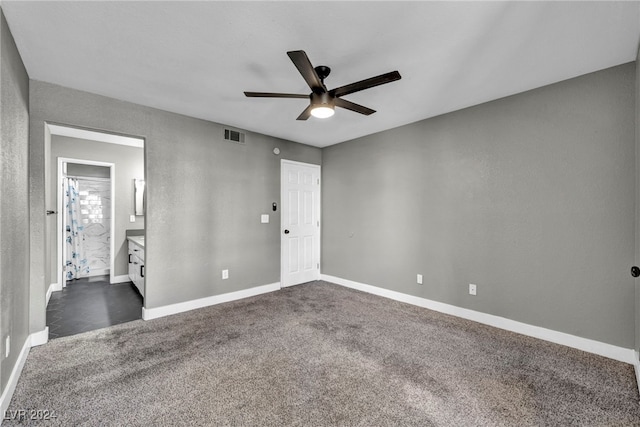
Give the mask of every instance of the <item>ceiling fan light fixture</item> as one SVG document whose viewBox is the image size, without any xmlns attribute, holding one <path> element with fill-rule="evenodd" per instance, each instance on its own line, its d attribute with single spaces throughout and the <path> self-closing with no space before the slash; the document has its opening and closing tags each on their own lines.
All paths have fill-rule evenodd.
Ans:
<svg viewBox="0 0 640 427">
<path fill-rule="evenodd" d="M 328 105 L 321 105 L 314 107 L 311 111 L 311 115 L 317 118 L 324 119 L 324 118 L 328 118 L 334 115 L 334 111 L 335 112 L 333 107 Z"/>
<path fill-rule="evenodd" d="M 311 104 L 312 108 L 310 114 L 315 117 L 321 119 L 328 118 L 334 115 L 334 109 L 335 107 L 333 98 L 326 92 L 321 93 L 312 93 L 310 97 L 311 99 Z"/>
</svg>

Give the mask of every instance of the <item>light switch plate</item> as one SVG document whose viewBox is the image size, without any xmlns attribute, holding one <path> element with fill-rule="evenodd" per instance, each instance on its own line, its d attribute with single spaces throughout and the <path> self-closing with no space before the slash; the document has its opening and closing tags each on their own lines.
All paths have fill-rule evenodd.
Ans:
<svg viewBox="0 0 640 427">
<path fill-rule="evenodd" d="M 267 214 L 262 214 L 261 217 L 261 223 L 269 223 L 269 215 Z"/>
</svg>

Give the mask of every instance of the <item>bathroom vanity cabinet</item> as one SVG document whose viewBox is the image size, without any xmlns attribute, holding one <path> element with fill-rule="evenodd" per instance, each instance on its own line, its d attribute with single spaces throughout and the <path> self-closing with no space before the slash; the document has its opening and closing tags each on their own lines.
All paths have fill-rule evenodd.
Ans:
<svg viewBox="0 0 640 427">
<path fill-rule="evenodd" d="M 144 237 L 140 236 L 130 236 L 128 238 L 129 276 L 130 279 L 134 284 L 144 299 L 144 284 L 145 280 L 144 261 Z"/>
</svg>

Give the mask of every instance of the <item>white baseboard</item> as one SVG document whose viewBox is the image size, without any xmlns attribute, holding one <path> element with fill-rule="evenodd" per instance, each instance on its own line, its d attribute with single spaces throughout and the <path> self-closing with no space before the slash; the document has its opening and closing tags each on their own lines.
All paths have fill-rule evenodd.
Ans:
<svg viewBox="0 0 640 427">
<path fill-rule="evenodd" d="M 30 348 L 36 346 L 44 344 L 48 341 L 48 326 L 42 331 L 31 334 L 27 337 L 23 345 L 20 353 L 9 377 L 9 379 L 0 397 L 0 413 L 3 418 L 6 410 L 7 410 L 16 387 L 20 376 L 27 359 Z M 1 425 L 2 418 L 0 418 L 0 423 Z"/>
<path fill-rule="evenodd" d="M 29 336 L 30 342 L 30 347 L 33 347 L 42 345 L 47 343 L 48 341 L 49 327 L 47 326 L 46 325 L 45 329 L 39 332 L 33 333 Z"/>
<path fill-rule="evenodd" d="M 0 397 L 0 413 L 4 417 L 5 412 L 8 408 L 15 389 L 28 355 L 30 347 L 30 337 L 27 337 L 12 371 L 11 372 L 9 379 L 1 396 Z"/>
<path fill-rule="evenodd" d="M 459 307 L 378 287 L 356 282 L 341 278 L 323 274 L 322 280 L 365 292 L 425 308 L 459 317 L 524 335 L 563 345 L 635 365 L 635 360 L 634 350 L 613 345 L 565 333 L 540 327 L 485 313 Z"/>
<path fill-rule="evenodd" d="M 48 288 L 46 294 L 46 305 L 47 307 L 51 296 L 53 292 L 60 291 L 62 290 L 62 285 L 57 283 L 51 283 Z"/>
<path fill-rule="evenodd" d="M 633 364 L 636 377 L 636 381 L 639 392 L 640 392 L 640 356 L 638 352 L 639 351 L 634 350 L 634 360 Z"/>
<path fill-rule="evenodd" d="M 276 283 L 254 287 L 247 289 L 198 299 L 149 309 L 143 307 L 142 312 L 142 316 L 143 320 L 149 320 L 179 313 L 209 306 L 241 299 L 279 290 L 281 287 L 279 282 Z"/>
<path fill-rule="evenodd" d="M 117 276 L 113 276 L 113 277 L 110 282 L 112 284 L 123 283 L 131 281 L 131 280 L 128 275 L 119 275 Z"/>
</svg>

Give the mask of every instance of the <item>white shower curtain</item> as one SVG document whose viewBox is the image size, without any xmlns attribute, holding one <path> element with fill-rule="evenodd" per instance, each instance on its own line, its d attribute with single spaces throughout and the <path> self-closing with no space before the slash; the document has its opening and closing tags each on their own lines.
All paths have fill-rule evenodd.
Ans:
<svg viewBox="0 0 640 427">
<path fill-rule="evenodd" d="M 78 188 L 78 180 L 73 178 L 64 178 L 66 221 L 65 229 L 66 251 L 66 280 L 71 280 L 89 275 L 89 264 L 85 253 L 84 242 L 84 226 L 80 219 L 81 212 L 80 207 L 80 200 Z"/>
</svg>

